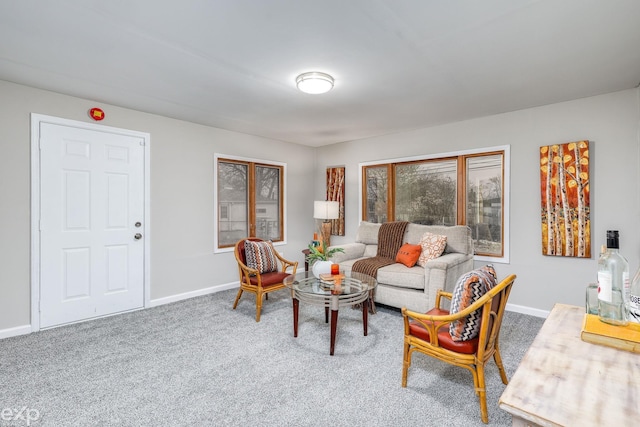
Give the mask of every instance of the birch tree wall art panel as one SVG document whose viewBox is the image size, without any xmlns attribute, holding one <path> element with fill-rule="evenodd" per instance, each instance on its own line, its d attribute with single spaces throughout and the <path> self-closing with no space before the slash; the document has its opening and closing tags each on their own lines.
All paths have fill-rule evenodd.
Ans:
<svg viewBox="0 0 640 427">
<path fill-rule="evenodd" d="M 326 201 L 339 201 L 339 218 L 331 221 L 331 234 L 334 235 L 345 236 L 345 206 L 344 202 L 345 192 L 345 166 L 340 167 L 328 167 L 326 171 L 326 184 L 327 186 Z"/>
<path fill-rule="evenodd" d="M 542 255 L 591 258 L 590 209 L 589 141 L 585 140 L 563 144 L 544 146 L 540 148 L 541 227 L 542 231 Z"/>
</svg>

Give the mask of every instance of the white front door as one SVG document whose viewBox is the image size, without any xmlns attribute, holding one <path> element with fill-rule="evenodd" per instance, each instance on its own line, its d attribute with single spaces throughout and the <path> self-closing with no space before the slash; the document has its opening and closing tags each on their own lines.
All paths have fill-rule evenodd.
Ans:
<svg viewBox="0 0 640 427">
<path fill-rule="evenodd" d="M 40 122 L 40 284 L 40 327 L 44 328 L 139 308 L 144 305 L 144 188 L 144 138 L 65 125 Z"/>
</svg>

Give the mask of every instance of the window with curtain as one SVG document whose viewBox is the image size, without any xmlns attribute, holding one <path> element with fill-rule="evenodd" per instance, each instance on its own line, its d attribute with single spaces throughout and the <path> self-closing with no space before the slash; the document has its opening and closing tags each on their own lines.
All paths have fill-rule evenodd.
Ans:
<svg viewBox="0 0 640 427">
<path fill-rule="evenodd" d="M 431 225 L 468 225 L 472 231 L 476 255 L 503 258 L 505 254 L 505 213 L 504 209 L 505 181 L 505 150 L 492 150 L 484 152 L 473 152 L 425 158 L 413 158 L 401 161 L 385 162 L 362 166 L 362 204 L 363 220 L 379 223 L 390 221 L 408 221 L 413 223 Z"/>
<path fill-rule="evenodd" d="M 232 157 L 216 157 L 216 174 L 217 180 L 216 193 L 217 215 L 217 248 L 232 248 L 238 240 L 249 236 L 276 242 L 284 240 L 284 222 L 283 218 L 284 206 L 283 198 L 285 165 L 266 161 L 259 161 Z"/>
</svg>

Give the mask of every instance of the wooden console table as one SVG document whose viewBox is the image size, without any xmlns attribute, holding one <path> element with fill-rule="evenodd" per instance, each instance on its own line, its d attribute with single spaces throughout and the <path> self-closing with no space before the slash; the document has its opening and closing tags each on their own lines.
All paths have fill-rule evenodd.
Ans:
<svg viewBox="0 0 640 427">
<path fill-rule="evenodd" d="M 552 310 L 499 400 L 499 407 L 513 415 L 513 426 L 626 426 L 637 425 L 640 421 L 640 354 L 619 350 L 582 341 L 580 337 L 585 311 L 584 307 L 556 304 Z"/>
</svg>

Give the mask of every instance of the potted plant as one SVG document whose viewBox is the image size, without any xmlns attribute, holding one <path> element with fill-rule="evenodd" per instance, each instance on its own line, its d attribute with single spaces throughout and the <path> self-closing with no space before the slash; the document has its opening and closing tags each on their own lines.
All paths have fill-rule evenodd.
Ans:
<svg viewBox="0 0 640 427">
<path fill-rule="evenodd" d="M 331 272 L 331 267 L 332 261 L 329 260 L 334 254 L 339 252 L 344 253 L 344 249 L 339 247 L 328 249 L 325 242 L 321 241 L 319 246 L 315 246 L 311 243 L 308 247 L 310 252 L 307 256 L 307 260 L 312 269 L 314 276 L 318 279 L 320 274 Z"/>
</svg>

